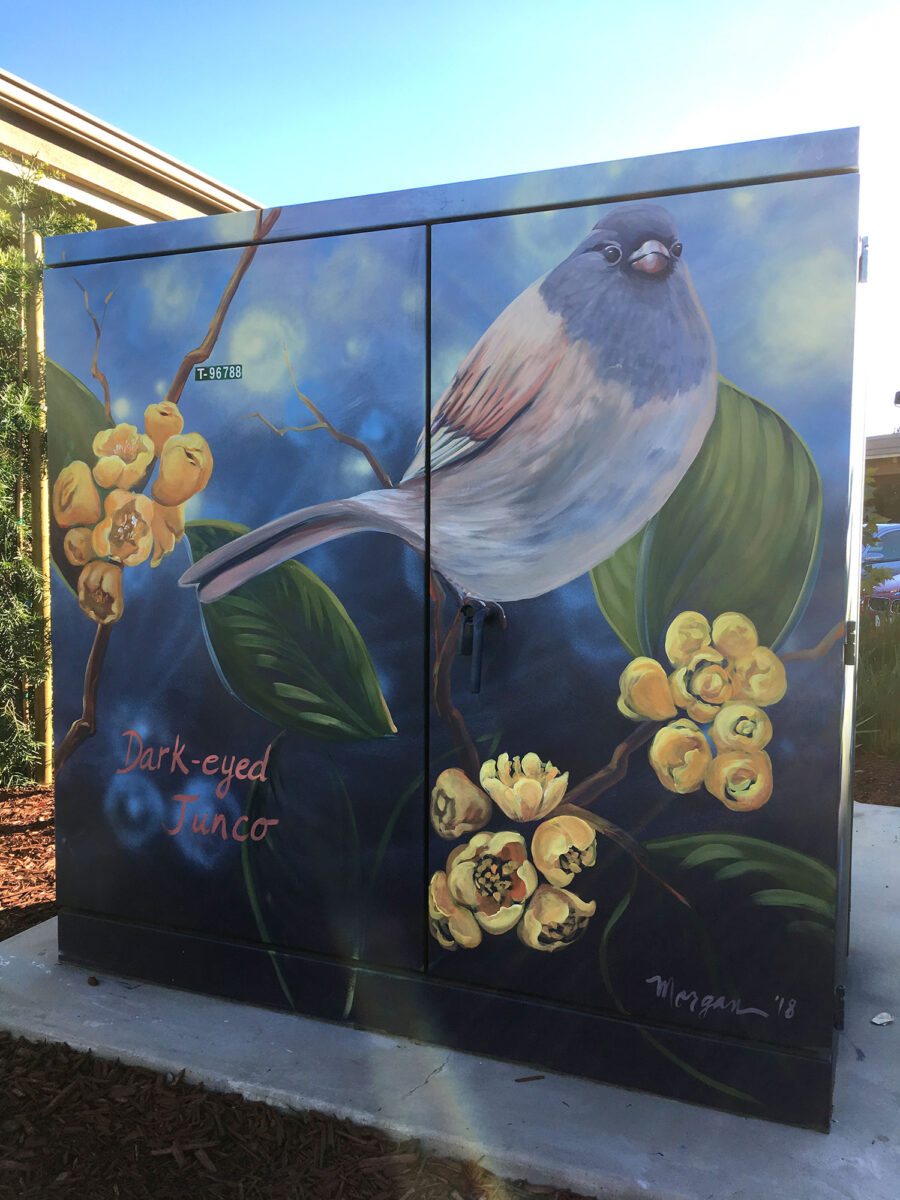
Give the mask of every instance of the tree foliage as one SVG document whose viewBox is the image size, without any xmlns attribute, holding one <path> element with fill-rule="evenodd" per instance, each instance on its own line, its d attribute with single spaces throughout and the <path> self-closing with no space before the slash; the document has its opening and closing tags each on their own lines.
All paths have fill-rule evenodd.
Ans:
<svg viewBox="0 0 900 1200">
<path fill-rule="evenodd" d="M 0 191 L 0 787 L 29 781 L 41 751 L 34 723 L 33 691 L 46 675 L 49 659 L 48 639 L 42 616 L 42 579 L 32 561 L 31 442 L 40 425 L 40 402 L 29 383 L 25 321 L 28 299 L 40 285 L 41 264 L 27 261 L 25 251 L 26 238 L 32 231 L 44 236 L 93 228 L 93 222 L 75 210 L 71 202 L 40 185 L 45 173 L 36 161 L 22 164 L 22 175 Z"/>
<path fill-rule="evenodd" d="M 874 472 L 870 467 L 865 475 L 863 526 L 862 544 L 864 548 L 872 548 L 878 544 L 878 524 L 885 523 L 886 519 L 877 509 L 878 502 Z M 873 561 L 864 561 L 862 565 L 862 588 L 864 593 L 868 593 L 891 577 L 895 573 L 893 568 L 880 567 Z"/>
</svg>

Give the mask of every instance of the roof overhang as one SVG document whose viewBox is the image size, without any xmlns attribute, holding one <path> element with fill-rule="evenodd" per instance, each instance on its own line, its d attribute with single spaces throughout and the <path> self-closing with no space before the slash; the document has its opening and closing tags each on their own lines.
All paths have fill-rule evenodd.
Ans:
<svg viewBox="0 0 900 1200">
<path fill-rule="evenodd" d="M 21 174 L 22 164 L 36 158 L 50 173 L 42 181 L 42 187 L 69 196 L 101 225 L 136 224 L 260 208 L 262 204 L 0 68 L 0 173 L 10 177 Z"/>
</svg>

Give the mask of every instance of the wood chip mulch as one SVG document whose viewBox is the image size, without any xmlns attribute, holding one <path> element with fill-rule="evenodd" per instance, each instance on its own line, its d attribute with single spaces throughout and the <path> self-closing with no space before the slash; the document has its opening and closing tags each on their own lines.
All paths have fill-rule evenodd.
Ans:
<svg viewBox="0 0 900 1200">
<path fill-rule="evenodd" d="M 0 789 L 0 940 L 10 937 L 56 914 L 55 881 L 54 801 L 52 787 L 45 787 L 27 791 L 7 791 Z"/>
<path fill-rule="evenodd" d="M 900 761 L 867 752 L 857 751 L 855 763 L 855 774 L 854 779 L 855 799 L 867 803 L 886 806 L 900 806 Z"/>
<path fill-rule="evenodd" d="M 232 1094 L 222 1094 L 144 1069 L 104 1060 L 54 1043 L 32 1043 L 0 1032 L 0 1200 L 257 1200 L 588 1200 L 566 1190 L 503 1180 L 476 1164 L 428 1156 L 415 1141 L 397 1142 L 376 1131 L 314 1113 L 286 1113 Z M 52 916 L 56 910 L 52 789 L 0 793 L 0 940 Z"/>
<path fill-rule="evenodd" d="M 65 1196 L 82 1200 L 206 1200 L 430 1200 L 579 1200 L 571 1192 L 502 1180 L 474 1164 L 425 1156 L 415 1142 L 395 1142 L 376 1132 L 317 1114 L 287 1114 L 232 1094 L 218 1094 L 147 1070 L 110 1062 L 54 1044 L 34 1044 L 0 1033 L 0 1057 L 4 1082 L 0 1094 L 0 1197 L 42 1200 Z"/>
</svg>

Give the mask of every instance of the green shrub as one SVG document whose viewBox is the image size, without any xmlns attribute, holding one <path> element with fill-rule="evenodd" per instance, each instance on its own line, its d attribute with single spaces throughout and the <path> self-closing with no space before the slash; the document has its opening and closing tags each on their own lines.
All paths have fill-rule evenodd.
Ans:
<svg viewBox="0 0 900 1200">
<path fill-rule="evenodd" d="M 877 626 L 872 614 L 864 612 L 860 624 L 859 647 L 859 664 L 857 688 L 857 745 L 861 748 L 885 756 L 900 759 L 900 614 L 892 618 L 885 616 Z"/>
<path fill-rule="evenodd" d="M 40 263 L 27 263 L 24 252 L 25 236 L 31 230 L 43 236 L 92 228 L 94 223 L 73 210 L 71 203 L 40 186 L 41 170 L 37 162 L 23 164 L 23 175 L 0 190 L 0 788 L 29 782 L 42 756 L 35 726 L 34 694 L 48 670 L 49 648 L 42 613 L 42 574 L 32 564 L 30 441 L 40 422 L 40 406 L 28 383 L 28 367 L 22 315 L 29 293 L 40 286 Z"/>
</svg>

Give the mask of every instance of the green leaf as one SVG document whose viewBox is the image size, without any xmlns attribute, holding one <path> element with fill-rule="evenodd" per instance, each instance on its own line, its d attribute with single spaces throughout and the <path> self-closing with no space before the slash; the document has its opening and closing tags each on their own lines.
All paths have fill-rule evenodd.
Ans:
<svg viewBox="0 0 900 1200">
<path fill-rule="evenodd" d="M 596 599 L 604 617 L 628 650 L 636 657 L 641 654 L 641 637 L 635 606 L 635 586 L 646 525 L 610 558 L 592 570 L 590 574 Z"/>
<path fill-rule="evenodd" d="M 758 838 L 716 832 L 712 833 L 679 835 L 644 843 L 644 848 L 653 855 L 661 855 L 685 870 L 708 869 L 718 881 L 755 873 L 768 879 L 787 895 L 804 896 L 813 903 L 809 906 L 824 915 L 833 915 L 836 895 L 836 872 L 818 860 L 794 850 Z M 754 903 L 765 904 L 780 903 L 771 899 L 755 900 L 756 896 L 765 893 L 754 893 Z"/>
<path fill-rule="evenodd" d="M 744 895 L 745 903 L 760 908 L 781 908 L 793 919 L 785 923 L 785 931 L 804 936 L 812 935 L 826 945 L 832 944 L 836 904 L 836 872 L 814 858 L 764 840 L 738 835 L 710 833 L 695 835 L 682 835 L 645 843 L 644 848 L 649 854 L 665 857 L 686 872 L 706 870 L 717 884 L 746 877 L 751 887 Z M 679 883 L 690 895 L 690 888 L 680 879 Z M 776 886 L 758 887 L 760 881 Z"/>
<path fill-rule="evenodd" d="M 371 659 L 360 634 L 336 596 L 307 568 L 291 559 L 213 603 L 200 606 L 211 657 L 224 684 L 242 703 L 277 725 L 323 740 L 350 741 L 374 739 L 396 732 Z M 195 561 L 248 530 L 232 521 L 189 521 L 185 531 Z"/>
<path fill-rule="evenodd" d="M 590 573 L 598 604 L 629 653 L 657 655 L 672 616 L 693 608 L 711 619 L 724 611 L 741 611 L 754 621 L 763 644 L 777 649 L 801 616 L 817 573 L 821 544 L 822 490 L 820 477 L 808 448 L 796 432 L 771 408 L 720 378 L 716 416 L 696 459 L 666 504 L 642 531 Z"/>
<path fill-rule="evenodd" d="M 753 903 L 760 906 L 773 907 L 798 908 L 806 910 L 831 921 L 834 917 L 834 905 L 805 893 L 787 889 L 765 889 L 753 893 L 752 898 Z"/>
<path fill-rule="evenodd" d="M 112 427 L 113 423 L 106 418 L 104 406 L 90 389 L 69 372 L 48 358 L 45 363 L 47 414 L 47 442 L 48 476 L 51 490 L 61 469 L 77 459 L 93 467 L 95 460 L 92 447 L 94 437 L 100 430 Z M 63 554 L 64 531 L 57 526 L 51 515 L 51 555 L 57 570 L 70 588 L 75 590 L 79 569 L 70 564 Z"/>
</svg>

